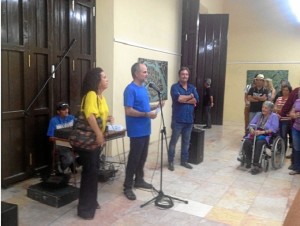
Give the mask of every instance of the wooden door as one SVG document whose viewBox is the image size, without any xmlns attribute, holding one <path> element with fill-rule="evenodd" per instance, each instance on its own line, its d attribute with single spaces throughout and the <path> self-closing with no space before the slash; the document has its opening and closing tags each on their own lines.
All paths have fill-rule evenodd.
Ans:
<svg viewBox="0 0 300 226">
<path fill-rule="evenodd" d="M 80 100 L 79 96 L 83 71 L 91 68 L 95 59 L 95 19 L 94 10 L 95 0 L 77 1 L 57 0 L 16 1 L 4 0 L 1 3 L 1 24 L 2 28 L 1 37 L 1 110 L 1 118 L 2 122 L 1 133 L 1 173 L 2 187 L 27 178 L 49 165 L 50 153 L 48 141 L 46 135 L 49 119 L 55 112 L 55 103 L 61 100 L 71 103 L 71 109 L 75 109 Z M 77 37 L 77 48 L 72 48 L 66 58 L 62 63 L 56 73 L 55 79 L 50 79 L 48 85 L 46 82 L 51 74 L 51 65 L 57 66 L 64 52 L 75 37 Z M 77 26 L 82 27 L 79 31 Z"/>
<path fill-rule="evenodd" d="M 214 106 L 211 111 L 212 124 L 221 125 L 223 124 L 223 116 L 224 100 L 225 84 L 227 49 L 227 36 L 229 16 L 228 14 L 204 14 L 200 16 L 200 21 L 198 41 L 197 72 L 197 79 L 196 84 L 199 95 L 203 97 L 204 82 L 206 78 L 211 78 L 212 82 L 211 88 L 214 98 Z M 196 123 L 204 123 L 204 113 L 202 104 L 201 102 L 195 113 L 195 119 Z"/>
<path fill-rule="evenodd" d="M 187 66 L 190 70 L 191 74 L 189 78 L 189 82 L 196 86 L 197 70 L 197 55 L 198 57 L 197 50 L 198 43 L 199 27 L 199 10 L 200 4 L 199 0 L 183 0 L 182 11 L 182 29 L 181 44 L 182 42 L 181 51 L 182 55 L 181 60 L 181 66 Z"/>
</svg>

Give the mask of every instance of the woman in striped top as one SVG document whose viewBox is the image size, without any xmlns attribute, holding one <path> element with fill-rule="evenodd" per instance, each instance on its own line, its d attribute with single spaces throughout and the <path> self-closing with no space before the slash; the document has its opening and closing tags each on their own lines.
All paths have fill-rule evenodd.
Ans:
<svg viewBox="0 0 300 226">
<path fill-rule="evenodd" d="M 284 139 L 286 150 L 287 148 L 287 135 L 288 133 L 291 134 L 291 119 L 289 116 L 283 117 L 280 116 L 280 114 L 281 110 L 288 98 L 292 90 L 291 86 L 287 85 L 283 85 L 281 88 L 282 96 L 277 98 L 275 105 L 275 111 L 278 115 L 280 119 L 279 127 L 280 129 L 280 136 Z M 290 139 L 290 143 L 292 143 L 291 141 Z"/>
</svg>

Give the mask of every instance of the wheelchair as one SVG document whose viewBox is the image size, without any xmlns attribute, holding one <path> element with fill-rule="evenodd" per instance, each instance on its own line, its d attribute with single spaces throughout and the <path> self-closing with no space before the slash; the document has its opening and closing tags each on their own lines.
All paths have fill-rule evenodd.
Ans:
<svg viewBox="0 0 300 226">
<path fill-rule="evenodd" d="M 285 143 L 283 139 L 277 133 L 272 135 L 269 143 L 263 144 L 259 160 L 259 165 L 265 173 L 266 172 L 267 172 L 269 168 L 270 162 L 271 161 L 272 167 L 274 170 L 279 169 L 283 167 L 285 158 Z M 243 146 L 246 138 L 245 137 L 242 141 L 242 142 L 237 160 L 241 162 L 241 166 L 244 166 L 246 163 L 246 154 L 243 149 Z M 254 154 L 256 137 L 255 135 L 252 150 L 252 154 L 251 165 L 253 165 Z"/>
</svg>

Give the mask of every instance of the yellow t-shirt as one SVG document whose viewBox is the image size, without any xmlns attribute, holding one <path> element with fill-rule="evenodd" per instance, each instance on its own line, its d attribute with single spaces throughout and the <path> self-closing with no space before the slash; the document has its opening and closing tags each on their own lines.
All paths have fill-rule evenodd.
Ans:
<svg viewBox="0 0 300 226">
<path fill-rule="evenodd" d="M 101 99 L 94 91 L 89 91 L 83 99 L 81 105 L 81 110 L 82 108 L 87 119 L 91 114 L 94 114 L 96 118 L 100 117 L 102 120 L 102 131 L 104 132 L 106 127 L 107 121 L 107 119 L 109 115 L 109 110 L 106 101 L 105 97 L 103 95 Z M 97 103 L 98 100 L 98 105 Z M 83 105 L 84 102 L 84 107 Z"/>
</svg>

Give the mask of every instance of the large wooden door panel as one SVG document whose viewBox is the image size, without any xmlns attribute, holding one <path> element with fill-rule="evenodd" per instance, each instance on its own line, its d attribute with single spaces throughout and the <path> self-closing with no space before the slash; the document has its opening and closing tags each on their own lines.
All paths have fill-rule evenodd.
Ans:
<svg viewBox="0 0 300 226">
<path fill-rule="evenodd" d="M 46 133 L 50 117 L 56 114 L 55 107 L 56 102 L 63 100 L 69 102 L 74 110 L 80 102 L 80 90 L 84 74 L 92 67 L 95 61 L 95 17 L 93 13 L 95 4 L 95 0 L 43 0 L 19 1 L 1 0 L 1 40 L 2 44 L 1 49 L 1 99 L 2 119 L 1 136 L 2 186 L 7 185 L 29 177 L 34 172 L 47 166 L 51 157 Z M 52 65 L 57 66 L 70 43 L 74 38 L 78 40 L 60 66 L 57 71 L 54 79 L 50 79 L 48 84 L 45 83 L 50 78 Z"/>
<path fill-rule="evenodd" d="M 213 124 L 222 125 L 223 123 L 223 116 L 225 84 L 227 49 L 227 35 L 229 15 L 225 14 L 206 14 L 200 15 L 199 38 L 198 44 L 197 71 L 197 88 L 200 96 L 203 96 L 204 82 L 206 78 L 211 78 L 212 82 L 212 86 L 211 87 L 214 98 L 214 106 L 211 111 L 212 122 Z M 204 113 L 202 105 L 196 110 L 196 123 L 204 123 Z"/>
</svg>

